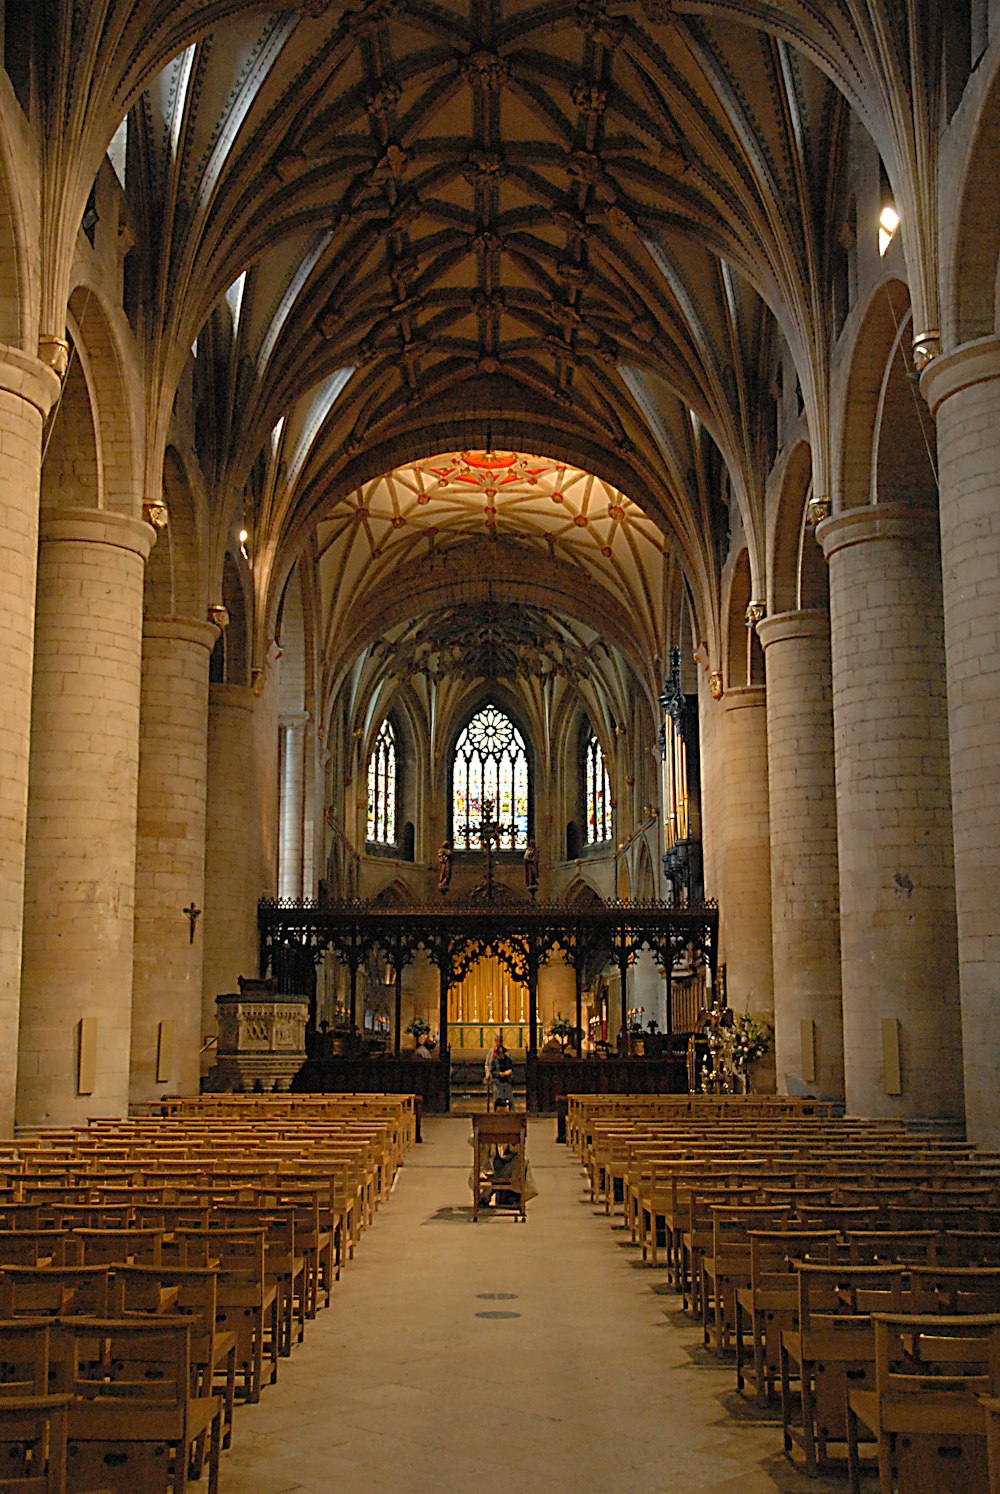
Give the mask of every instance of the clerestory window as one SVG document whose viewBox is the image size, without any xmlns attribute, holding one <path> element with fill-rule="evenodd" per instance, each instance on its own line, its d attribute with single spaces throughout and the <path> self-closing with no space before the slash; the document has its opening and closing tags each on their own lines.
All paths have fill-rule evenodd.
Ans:
<svg viewBox="0 0 1000 1494">
<path fill-rule="evenodd" d="M 371 844 L 395 845 L 397 841 L 396 815 L 397 811 L 397 753 L 395 733 L 391 722 L 387 717 L 381 728 L 368 765 L 367 822 L 366 840 Z"/>
<path fill-rule="evenodd" d="M 612 811 L 610 785 L 603 750 L 595 734 L 591 733 L 585 749 L 584 758 L 586 823 L 586 844 L 597 844 L 610 840 L 612 836 Z"/>
</svg>

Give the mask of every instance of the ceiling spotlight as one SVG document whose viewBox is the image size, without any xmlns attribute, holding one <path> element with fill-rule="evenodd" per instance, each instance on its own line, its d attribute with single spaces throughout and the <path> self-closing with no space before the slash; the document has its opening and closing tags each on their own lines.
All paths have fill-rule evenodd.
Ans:
<svg viewBox="0 0 1000 1494">
<path fill-rule="evenodd" d="M 884 257 L 900 224 L 900 217 L 892 203 L 888 203 L 883 207 L 879 220 L 879 248 L 880 256 Z"/>
<path fill-rule="evenodd" d="M 244 527 L 239 531 L 239 541 L 240 551 L 244 559 L 249 561 L 249 557 L 247 545 L 249 537 L 248 532 Z"/>
</svg>

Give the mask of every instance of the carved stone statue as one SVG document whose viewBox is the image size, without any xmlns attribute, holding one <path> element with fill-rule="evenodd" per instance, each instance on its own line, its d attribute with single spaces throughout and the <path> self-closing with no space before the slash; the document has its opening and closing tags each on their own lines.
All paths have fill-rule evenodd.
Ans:
<svg viewBox="0 0 1000 1494">
<path fill-rule="evenodd" d="M 452 871 L 452 846 L 450 841 L 446 839 L 438 850 L 438 884 L 439 892 L 444 896 L 448 891 L 450 886 Z"/>
<path fill-rule="evenodd" d="M 537 894 L 539 879 L 539 854 L 536 842 L 532 839 L 528 844 L 524 854 L 525 885 L 532 898 Z"/>
</svg>

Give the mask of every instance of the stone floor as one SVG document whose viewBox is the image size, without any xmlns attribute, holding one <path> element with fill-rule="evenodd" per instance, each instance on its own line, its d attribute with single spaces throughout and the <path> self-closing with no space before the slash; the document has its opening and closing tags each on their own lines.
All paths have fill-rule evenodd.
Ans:
<svg viewBox="0 0 1000 1494">
<path fill-rule="evenodd" d="M 654 1291 L 661 1275 L 641 1268 L 625 1240 L 589 1202 L 573 1155 L 554 1143 L 554 1121 L 529 1123 L 529 1154 L 539 1192 L 523 1225 L 508 1215 L 490 1215 L 473 1225 L 469 1203 L 469 1120 L 427 1119 L 423 1145 L 414 1149 L 327 1310 L 321 1313 L 258 1406 L 238 1408 L 233 1449 L 222 1458 L 221 1494 L 321 1493 L 347 1486 L 373 1494 L 442 1494 L 473 1489 L 479 1494 L 628 1491 L 638 1494 L 774 1494 L 821 1494 L 845 1488 L 846 1480 L 807 1480 L 780 1454 L 781 1428 L 736 1397 L 733 1368 L 712 1360 L 671 1296 Z"/>
</svg>

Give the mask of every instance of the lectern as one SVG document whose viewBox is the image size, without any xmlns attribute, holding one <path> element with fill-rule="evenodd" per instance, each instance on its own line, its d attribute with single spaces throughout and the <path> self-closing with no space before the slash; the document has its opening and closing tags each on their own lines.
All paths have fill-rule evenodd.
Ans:
<svg viewBox="0 0 1000 1494">
<path fill-rule="evenodd" d="M 473 1219 L 478 1220 L 481 1198 L 493 1199 L 497 1194 L 509 1195 L 516 1202 L 494 1203 L 495 1208 L 512 1211 L 522 1221 L 526 1220 L 525 1201 L 527 1163 L 526 1158 L 527 1115 L 507 1112 L 473 1115 Z M 513 1164 L 498 1171 L 494 1169 L 494 1155 L 501 1148 L 513 1154 Z"/>
</svg>

